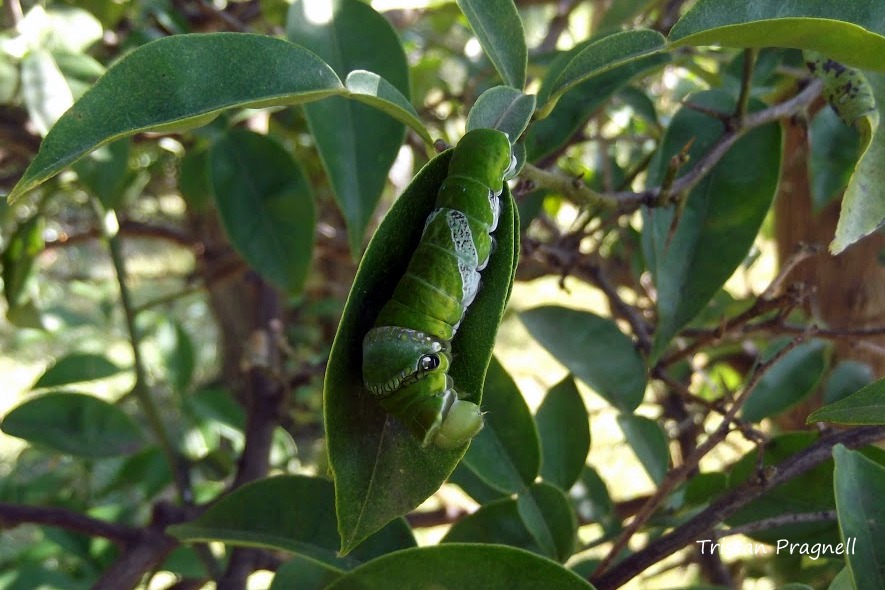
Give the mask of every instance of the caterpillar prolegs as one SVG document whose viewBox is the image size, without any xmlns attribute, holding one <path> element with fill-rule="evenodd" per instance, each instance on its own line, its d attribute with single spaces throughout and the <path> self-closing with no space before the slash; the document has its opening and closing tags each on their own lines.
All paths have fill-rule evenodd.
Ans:
<svg viewBox="0 0 885 590">
<path fill-rule="evenodd" d="M 460 398 L 448 371 L 451 361 L 451 341 L 480 287 L 480 273 L 487 264 L 495 242 L 491 235 L 497 226 L 504 180 L 513 163 L 509 140 L 505 134 L 491 129 L 476 129 L 466 133 L 454 150 L 446 178 L 440 186 L 433 210 L 427 218 L 423 232 L 406 270 L 363 342 L 363 378 L 366 389 L 379 400 L 382 407 L 397 418 L 426 445 L 431 442 L 444 449 L 456 448 L 466 443 L 482 429 L 483 421 L 479 406 Z"/>
</svg>

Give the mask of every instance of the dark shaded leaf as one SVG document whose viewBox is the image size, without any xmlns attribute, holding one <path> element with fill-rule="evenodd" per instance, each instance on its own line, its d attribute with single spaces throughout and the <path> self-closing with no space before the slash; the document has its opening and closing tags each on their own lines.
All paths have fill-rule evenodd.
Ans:
<svg viewBox="0 0 885 590">
<path fill-rule="evenodd" d="M 169 533 L 184 541 L 222 541 L 231 545 L 264 547 L 292 552 L 336 569 L 345 570 L 389 552 L 414 546 L 414 539 L 406 523 L 402 519 L 392 522 L 363 543 L 346 558 L 337 556 L 338 538 L 336 534 L 333 485 L 326 480 L 302 476 L 278 476 L 250 483 L 223 497 L 192 522 L 169 527 Z"/>
<path fill-rule="evenodd" d="M 799 345 L 784 356 L 768 370 L 750 394 L 741 410 L 741 417 L 751 422 L 756 422 L 783 411 L 799 402 L 815 390 L 827 367 L 830 348 L 826 342 L 821 340 L 813 340 Z M 781 342 L 772 346 L 763 353 L 763 358 L 771 358 L 779 348 L 785 346 L 787 342 Z"/>
<path fill-rule="evenodd" d="M 527 51 L 522 22 L 512 0 L 456 0 L 465 15 L 481 46 L 506 84 L 517 89 L 522 89 L 526 84 Z"/>
<path fill-rule="evenodd" d="M 836 505 L 843 543 L 853 543 L 852 550 L 846 552 L 846 559 L 855 587 L 859 589 L 885 590 L 885 504 L 881 501 L 885 494 L 885 467 L 865 457 L 859 452 L 849 450 L 840 444 L 834 448 L 835 472 L 834 478 Z"/>
<path fill-rule="evenodd" d="M 842 424 L 863 425 L 885 424 L 885 379 L 881 379 L 867 386 L 853 394 L 839 401 L 821 408 L 812 413 L 807 419 L 807 423 L 818 422 L 830 422 Z"/>
<path fill-rule="evenodd" d="M 572 377 L 569 376 L 549 390 L 535 415 L 536 422 L 542 448 L 541 477 L 546 481 L 567 490 L 578 480 L 584 467 L 590 447 L 591 439 L 587 410 Z"/>
<path fill-rule="evenodd" d="M 112 457 L 134 453 L 141 447 L 143 440 L 135 423 L 117 407 L 98 398 L 84 394 L 56 392 L 30 398 L 14 408 L 5 416 L 0 427 L 5 433 L 60 452 L 88 458 Z"/>
<path fill-rule="evenodd" d="M 290 293 L 299 293 L 307 276 L 312 253 L 315 215 L 310 186 L 296 163 L 282 146 L 268 137 L 242 129 L 233 129 L 216 141 L 209 151 L 210 180 L 218 211 L 233 246 L 255 270 L 271 282 Z"/>
<path fill-rule="evenodd" d="M 629 412 L 636 408 L 642 400 L 646 383 L 646 373 L 645 364 L 630 339 L 626 337 L 612 320 L 598 316 L 592 313 L 555 306 L 545 306 L 522 312 L 521 318 L 532 336 L 574 375 L 586 383 L 610 403 L 621 410 Z"/>
<path fill-rule="evenodd" d="M 44 372 L 32 387 L 33 390 L 53 388 L 81 382 L 98 380 L 113 376 L 119 373 L 123 370 L 103 355 L 88 353 L 71 353 L 59 359 Z"/>
<path fill-rule="evenodd" d="M 667 437 L 658 422 L 645 417 L 636 415 L 620 414 L 617 418 L 618 423 L 628 443 L 652 480 L 656 485 L 660 485 L 669 468 L 670 460 Z"/>
<path fill-rule="evenodd" d="M 645 210 L 643 214 L 643 251 L 657 287 L 658 322 L 651 357 L 652 362 L 657 359 L 675 334 L 701 311 L 745 258 L 769 209 L 778 184 L 781 152 L 780 124 L 772 123 L 753 130 L 741 137 L 689 194 L 674 226 L 675 206 Z M 684 106 L 674 117 L 650 168 L 648 184 L 653 187 L 663 182 L 670 159 L 688 146 L 689 163 L 679 174 L 689 171 L 708 152 L 725 130 L 722 121 Z M 735 99 L 722 91 L 707 91 L 690 96 L 688 101 L 724 113 L 734 111 Z M 765 107 L 759 101 L 750 101 L 750 110 L 757 110 Z"/>
<path fill-rule="evenodd" d="M 493 358 L 486 375 L 483 403 L 485 426 L 473 440 L 463 460 L 466 465 L 484 482 L 503 492 L 513 493 L 524 489 L 534 481 L 538 474 L 540 465 L 540 450 L 537 430 L 527 405 L 514 381 L 499 362 Z"/>
<path fill-rule="evenodd" d="M 556 563 L 523 550 L 503 546 L 447 543 L 435 546 L 401 551 L 378 559 L 364 565 L 343 576 L 330 586 L 328 590 L 341 590 L 357 588 L 364 590 L 387 590 L 391 588 L 428 587 L 451 588 L 482 588 L 486 590 L 548 590 L 553 587 L 559 590 L 582 590 L 593 589 L 588 582 Z"/>
<path fill-rule="evenodd" d="M 361 248 L 366 226 L 380 198 L 390 167 L 397 155 L 404 135 L 404 125 L 374 107 L 339 97 L 335 97 L 303 107 L 335 197 L 347 223 L 351 251 L 356 258 Z M 409 93 L 407 61 L 400 42 L 390 24 L 368 4 L 357 0 L 338 0 L 321 4 L 300 0 L 293 3 L 289 11 L 286 29 L 288 39 L 305 47 L 323 59 L 343 80 L 353 70 L 367 70 L 375 74 L 408 100 Z M 354 89 L 366 88 L 358 79 L 350 79 Z"/>
</svg>

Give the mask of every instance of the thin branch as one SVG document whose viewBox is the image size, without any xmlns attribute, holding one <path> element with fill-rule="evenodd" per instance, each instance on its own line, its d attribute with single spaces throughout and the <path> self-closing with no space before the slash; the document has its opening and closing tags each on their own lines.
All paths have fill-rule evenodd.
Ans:
<svg viewBox="0 0 885 590">
<path fill-rule="evenodd" d="M 561 173 L 548 171 L 526 162 L 521 172 L 521 176 L 539 186 L 561 193 L 577 204 L 592 207 L 600 207 L 608 209 L 638 209 L 640 205 L 652 203 L 641 193 L 627 193 L 609 194 L 596 191 L 588 187 L 581 178 L 570 177 Z"/>
<path fill-rule="evenodd" d="M 629 305 L 622 299 L 615 286 L 609 281 L 600 264 L 588 263 L 579 265 L 586 273 L 591 282 L 606 295 L 613 313 L 627 321 L 638 340 L 639 348 L 646 352 L 650 351 L 652 343 L 651 332 L 647 323 L 634 306 Z"/>
<path fill-rule="evenodd" d="M 733 421 L 741 407 L 758 385 L 764 375 L 779 361 L 812 333 L 814 329 L 810 329 L 779 350 L 771 359 L 759 364 L 747 384 L 735 399 L 716 430 L 705 439 L 680 466 L 669 471 L 653 495 L 625 529 L 597 568 L 597 572 L 604 572 L 607 568 L 628 544 L 633 535 L 648 521 L 666 497 L 692 473 L 702 459 L 716 446 L 723 441 L 731 430 Z"/>
<path fill-rule="evenodd" d="M 145 574 L 160 565 L 165 557 L 177 544 L 176 540 L 167 536 L 160 530 L 150 526 L 142 532 L 140 540 L 131 546 L 107 569 L 103 573 L 100 579 L 93 585 L 92 590 L 122 590 L 134 588 L 140 584 Z"/>
<path fill-rule="evenodd" d="M 787 459 L 775 467 L 771 476 L 763 480 L 754 479 L 715 500 L 705 509 L 672 531 L 657 539 L 641 550 L 627 557 L 600 575 L 594 575 L 592 580 L 597 590 L 613 590 L 620 587 L 649 567 L 674 553 L 708 533 L 719 523 L 768 491 L 803 474 L 831 458 L 833 447 L 840 443 L 849 448 L 857 448 L 885 439 L 885 426 L 871 426 L 837 432 L 823 437 L 814 444 Z"/>
<path fill-rule="evenodd" d="M 196 245 L 193 237 L 177 228 L 171 226 L 151 224 L 132 220 L 122 220 L 119 224 L 119 233 L 127 237 L 148 238 L 165 240 L 187 248 L 192 248 Z M 97 227 L 92 229 L 71 235 L 63 235 L 57 239 L 46 241 L 44 250 L 69 246 L 96 239 L 100 239 L 103 231 Z"/>
<path fill-rule="evenodd" d="M 715 532 L 716 538 L 722 538 L 735 535 L 745 535 L 756 532 L 763 531 L 780 526 L 798 524 L 821 522 L 831 522 L 837 520 L 837 512 L 834 510 L 822 510 L 820 511 L 801 513 L 787 513 L 748 523 L 743 525 L 731 527 L 725 530 Z"/>
<path fill-rule="evenodd" d="M 0 528 L 10 528 L 23 524 L 34 524 L 55 527 L 77 532 L 92 536 L 105 538 L 119 545 L 127 545 L 137 540 L 142 530 L 93 518 L 64 508 L 43 506 L 34 506 L 5 503 L 0 503 Z"/>
<path fill-rule="evenodd" d="M 98 223 L 108 247 L 112 263 L 114 267 L 131 348 L 136 379 L 133 391 L 152 431 L 165 455 L 170 467 L 179 497 L 184 504 L 190 504 L 193 499 L 188 476 L 182 460 L 164 424 L 159 411 L 148 388 L 147 371 L 141 352 L 141 339 L 140 332 L 136 326 L 136 313 L 127 282 L 127 272 L 118 229 L 116 214 L 113 210 L 104 210 L 97 200 L 94 202 L 99 219 Z"/>
<path fill-rule="evenodd" d="M 579 0 L 560 0 L 558 4 L 556 14 L 551 20 L 546 34 L 544 38 L 537 48 L 537 53 L 547 53 L 555 50 L 558 41 L 563 32 L 568 28 L 569 19 L 571 14 L 579 4 Z"/>
<path fill-rule="evenodd" d="M 748 111 L 748 107 L 751 94 L 752 85 L 752 81 L 758 50 L 753 48 L 746 48 L 743 54 L 743 65 L 740 92 L 734 116 L 733 126 L 737 127 L 742 124 Z"/>
<path fill-rule="evenodd" d="M 251 28 L 236 17 L 225 11 L 217 8 L 213 3 L 206 0 L 197 0 L 197 6 L 201 11 L 222 21 L 232 30 L 238 32 L 251 32 Z"/>
<path fill-rule="evenodd" d="M 248 372 L 247 419 L 244 450 L 238 461 L 237 474 L 230 488 L 233 489 L 266 476 L 269 469 L 270 454 L 274 431 L 279 423 L 281 409 L 286 397 L 286 391 L 279 378 L 280 356 L 277 341 L 282 338 L 280 317 L 281 313 L 279 294 L 272 286 L 256 275 L 252 275 L 256 303 L 253 335 L 250 341 L 251 350 L 248 364 L 244 367 Z M 217 583 L 218 590 L 240 590 L 245 587 L 246 580 L 253 571 L 261 552 L 248 548 L 237 548 L 232 551 L 227 568 Z"/>
<path fill-rule="evenodd" d="M 756 112 L 746 114 L 740 125 L 733 129 L 729 129 L 716 141 L 708 152 L 685 174 L 674 181 L 666 190 L 666 195 L 678 195 L 689 191 L 700 182 L 742 136 L 753 129 L 793 115 L 805 108 L 821 93 L 822 81 L 813 80 L 791 99 Z M 653 205 L 660 202 L 664 189 L 659 187 L 640 192 L 624 191 L 609 193 L 595 191 L 586 186 L 582 180 L 526 164 L 520 174 L 538 186 L 557 191 L 576 203 L 588 206 L 596 206 L 612 210 L 620 214 L 632 213 L 643 205 Z"/>
</svg>

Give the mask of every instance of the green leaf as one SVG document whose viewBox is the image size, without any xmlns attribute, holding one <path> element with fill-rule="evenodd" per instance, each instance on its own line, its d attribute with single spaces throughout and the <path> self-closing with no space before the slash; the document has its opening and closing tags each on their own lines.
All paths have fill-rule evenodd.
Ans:
<svg viewBox="0 0 885 590">
<path fill-rule="evenodd" d="M 626 24 L 638 14 L 651 4 L 650 0 L 620 0 L 617 2 L 613 2 L 605 12 L 600 21 L 597 29 L 603 31 L 610 29 Z"/>
<path fill-rule="evenodd" d="M 564 93 L 579 84 L 621 66 L 660 51 L 665 47 L 665 38 L 657 31 L 642 29 L 635 29 L 608 35 L 590 44 L 574 55 L 564 67 L 552 84 L 548 101 L 554 102 Z M 542 112 L 548 112 L 552 106 L 549 102 L 542 108 Z"/>
<path fill-rule="evenodd" d="M 365 230 L 384 189 L 389 169 L 398 154 L 404 135 L 404 125 L 374 107 L 337 96 L 315 104 L 304 106 L 304 110 L 337 203 L 346 220 L 351 251 L 356 257 L 361 249 Z M 390 24 L 368 4 L 357 0 L 338 0 L 324 3 L 299 0 L 289 10 L 286 33 L 289 39 L 302 45 L 326 61 L 342 79 L 353 70 L 369 70 L 387 81 L 392 89 L 378 87 L 389 99 L 392 95 L 391 90 L 395 89 L 406 98 L 409 94 L 408 67 L 402 45 Z M 367 76 L 359 75 L 351 83 L 355 90 L 366 89 Z M 371 96 L 358 92 L 353 98 Z"/>
<path fill-rule="evenodd" d="M 588 415 L 582 398 L 572 377 L 568 375 L 565 379 L 550 389 L 536 413 L 535 418 L 542 448 L 541 477 L 546 481 L 567 490 L 578 480 L 584 467 L 590 447 L 591 439 Z"/>
<path fill-rule="evenodd" d="M 647 380 L 645 364 L 630 339 L 624 335 L 613 321 L 588 312 L 554 306 L 545 306 L 522 312 L 521 318 L 531 335 L 574 375 L 585 382 L 607 401 L 622 411 L 630 412 L 636 408 L 642 400 Z"/>
<path fill-rule="evenodd" d="M 371 105 L 412 128 L 427 143 L 431 145 L 433 141 L 427 129 L 421 121 L 418 114 L 406 96 L 388 81 L 372 72 L 361 70 L 356 70 L 349 73 L 345 81 L 345 86 L 350 93 L 349 98 Z"/>
<path fill-rule="evenodd" d="M 290 590 L 296 588 L 300 590 L 322 590 L 343 574 L 344 570 L 296 555 L 284 563 L 277 569 L 272 582 L 268 590 Z"/>
<path fill-rule="evenodd" d="M 70 108 L 74 101 L 72 93 L 67 81 L 49 51 L 41 49 L 37 49 L 26 54 L 22 60 L 21 67 L 21 74 L 22 94 L 31 120 L 41 135 L 45 136 L 54 123 Z"/>
<path fill-rule="evenodd" d="M 40 47 L 50 50 L 77 54 L 83 52 L 93 44 L 101 39 L 103 33 L 101 23 L 89 12 L 80 8 L 57 5 L 45 10 L 40 4 L 29 10 L 17 27 L 23 41 L 30 47 Z"/>
<path fill-rule="evenodd" d="M 840 362 L 831 370 L 824 388 L 823 399 L 823 404 L 832 404 L 845 398 L 872 383 L 874 379 L 872 367 L 865 363 L 849 359 Z"/>
<path fill-rule="evenodd" d="M 260 547 L 288 551 L 340 570 L 351 569 L 361 562 L 373 559 L 388 552 L 414 546 L 414 539 L 404 520 L 396 520 L 367 540 L 347 558 L 336 555 L 338 540 L 335 530 L 334 491 L 332 484 L 326 480 L 304 476 L 287 475 L 263 479 L 243 486 L 220 499 L 193 521 L 170 527 L 167 531 L 184 542 L 221 541 L 230 545 Z"/>
<path fill-rule="evenodd" d="M 834 481 L 837 513 L 843 542 L 853 541 L 852 551 L 846 551 L 846 559 L 855 587 L 867 590 L 885 590 L 885 506 L 882 501 L 885 496 L 885 467 L 865 457 L 859 452 L 849 450 L 842 445 L 837 445 L 834 449 L 835 470 Z"/>
<path fill-rule="evenodd" d="M 231 244 L 255 270 L 268 280 L 290 293 L 300 292 L 308 273 L 312 250 L 315 218 L 314 207 L 309 184 L 288 152 L 271 138 L 242 129 L 233 129 L 218 139 L 212 146 L 209 153 L 210 181 L 218 210 Z"/>
<path fill-rule="evenodd" d="M 809 141 L 810 145 L 808 166 L 811 197 L 814 211 L 818 212 L 831 201 L 839 197 L 847 185 L 857 163 L 860 144 L 857 131 L 843 123 L 831 108 L 824 108 L 813 118 L 809 127 Z"/>
<path fill-rule="evenodd" d="M 815 390 L 827 367 L 830 349 L 827 343 L 821 340 L 814 340 L 798 345 L 772 366 L 760 380 L 756 387 L 750 394 L 741 410 L 741 418 L 751 422 L 758 422 L 765 418 L 779 413 L 796 404 L 809 395 Z M 763 351 L 763 360 L 774 356 L 777 351 L 788 343 L 782 340 Z"/>
<path fill-rule="evenodd" d="M 864 425 L 885 424 L 885 379 L 880 379 L 849 396 L 837 402 L 818 409 L 809 416 L 806 422 L 829 422 L 841 424 Z"/>
<path fill-rule="evenodd" d="M 66 112 L 46 136 L 37 155 L 9 196 L 10 203 L 102 144 L 142 131 L 167 127 L 203 124 L 224 110 L 236 107 L 255 107 L 300 103 L 342 93 L 343 88 L 337 76 L 324 62 L 308 51 L 286 41 L 261 35 L 238 33 L 215 33 L 168 36 L 146 44 L 126 55 L 112 66 L 105 75 Z"/>
<path fill-rule="evenodd" d="M 865 77 L 869 84 L 875 100 L 877 110 L 870 111 L 852 122 L 860 131 L 862 151 L 856 167 L 845 191 L 834 240 L 830 245 L 830 251 L 836 255 L 861 238 L 877 230 L 885 219 L 885 171 L 881 163 L 885 160 L 885 126 L 879 124 L 885 110 L 885 74 L 868 72 Z"/>
<path fill-rule="evenodd" d="M 73 166 L 79 179 L 94 196 L 98 198 L 104 209 L 117 209 L 122 205 L 129 173 L 128 162 L 130 150 L 130 140 L 122 139 L 103 146 L 91 153 L 89 157 L 80 160 Z"/>
<path fill-rule="evenodd" d="M 515 498 L 507 497 L 492 501 L 482 506 L 475 512 L 457 521 L 443 539 L 442 543 L 492 543 L 518 547 L 560 561 L 565 561 L 574 551 L 576 520 L 567 499 L 561 490 L 548 484 L 535 483 Z"/>
<path fill-rule="evenodd" d="M 567 142 L 588 119 L 620 89 L 627 85 L 630 81 L 662 66 L 671 60 L 667 54 L 653 54 L 627 63 L 611 70 L 593 77 L 563 94 L 558 101 L 545 103 L 545 111 L 552 107 L 552 111 L 543 119 L 534 121 L 526 134 L 527 157 L 529 161 L 536 161 L 554 152 Z M 553 84 L 547 80 L 555 79 L 556 72 L 551 65 L 551 70 L 546 78 L 537 99 L 543 103 L 546 90 Z"/>
<path fill-rule="evenodd" d="M 505 84 L 516 89 L 523 89 L 526 83 L 527 51 L 524 30 L 520 17 L 512 0 L 456 0 L 466 17 L 480 44 L 502 78 Z"/>
<path fill-rule="evenodd" d="M 2 263 L 2 272 L 4 295 L 10 310 L 18 308 L 25 303 L 26 296 L 25 288 L 36 258 L 44 250 L 43 234 L 44 220 L 42 215 L 37 214 L 20 223 L 8 240 L 5 248 L 0 256 Z"/>
<path fill-rule="evenodd" d="M 483 429 L 473 440 L 464 458 L 464 462 L 482 481 L 503 492 L 513 493 L 525 489 L 537 478 L 541 460 L 538 434 L 528 406 L 512 378 L 494 357 L 488 368 L 484 386 L 483 410 L 487 412 Z"/>
<path fill-rule="evenodd" d="M 65 77 L 71 89 L 74 99 L 79 98 L 107 70 L 103 65 L 88 54 L 80 53 L 69 53 L 62 51 L 53 51 L 52 55 L 59 69 Z"/>
<path fill-rule="evenodd" d="M 548 590 L 552 588 L 559 590 L 585 590 L 593 588 L 588 582 L 556 563 L 526 551 L 506 546 L 447 543 L 439 545 L 396 552 L 363 565 L 339 578 L 327 590 L 344 590 L 356 588 L 363 590 L 387 590 L 394 588 L 481 588 L 485 590 Z"/>
<path fill-rule="evenodd" d="M 443 538 L 440 543 L 477 543 L 507 545 L 513 547 L 517 547 L 541 555 L 545 555 L 544 551 L 539 547 L 519 513 L 516 498 L 510 497 L 504 497 L 484 504 L 476 511 L 455 522 Z"/>
<path fill-rule="evenodd" d="M 564 563 L 574 553 L 576 541 L 577 525 L 576 518 L 563 491 L 555 486 L 542 482 L 536 482 L 525 492 L 518 495 L 517 500 L 518 512 L 526 527 L 546 556 L 552 557 Z"/>
<path fill-rule="evenodd" d="M 212 199 L 212 190 L 209 173 L 208 147 L 203 146 L 188 152 L 181 160 L 178 178 L 179 182 L 179 190 L 189 209 L 195 212 L 205 212 Z"/>
<path fill-rule="evenodd" d="M 74 352 L 59 359 L 44 372 L 32 386 L 32 390 L 53 388 L 77 383 L 104 379 L 120 373 L 122 369 L 105 356 L 98 354 Z"/>
<path fill-rule="evenodd" d="M 699 0 L 672 28 L 669 39 L 672 48 L 693 45 L 717 44 L 732 47 L 769 47 L 773 46 L 815 50 L 843 63 L 857 67 L 885 71 L 885 63 L 879 58 L 885 51 L 885 4 L 878 2 L 833 2 L 829 0 L 780 0 L 776 2 L 760 3 L 753 0 Z"/>
<path fill-rule="evenodd" d="M 670 460 L 667 437 L 658 422 L 642 416 L 627 414 L 619 414 L 616 420 L 625 436 L 627 442 L 654 483 L 660 485 L 669 468 Z"/>
<path fill-rule="evenodd" d="M 195 368 L 195 352 L 193 343 L 190 337 L 179 322 L 171 320 L 162 322 L 157 330 L 156 339 L 165 370 L 166 381 L 172 386 L 173 390 L 179 393 L 184 393 L 189 387 L 193 377 Z"/>
<path fill-rule="evenodd" d="M 482 480 L 461 461 L 448 479 L 447 483 L 459 486 L 466 494 L 472 498 L 479 504 L 486 504 L 490 502 L 511 495 L 494 488 Z"/>
<path fill-rule="evenodd" d="M 363 338 L 381 307 L 390 297 L 408 262 L 434 204 L 437 192 L 448 171 L 450 150 L 431 160 L 416 176 L 388 213 L 373 237 L 360 265 L 331 350 L 324 389 L 324 408 L 329 458 L 336 485 L 336 506 L 343 553 L 349 551 L 361 540 L 391 520 L 413 509 L 438 489 L 452 471 L 466 449 L 444 451 L 434 447 L 424 448 L 364 390 L 361 371 Z M 505 187 L 499 224 L 495 233 L 497 247 L 482 275 L 483 285 L 453 340 L 453 364 L 449 372 L 459 391 L 471 395 L 471 401 L 479 403 L 496 332 L 510 291 L 518 246 L 518 223 L 512 198 Z"/>
<path fill-rule="evenodd" d="M 689 194 L 674 227 L 675 206 L 645 210 L 643 214 L 643 250 L 656 284 L 658 321 L 651 357 L 652 362 L 657 359 L 675 334 L 701 312 L 746 256 L 769 209 L 778 184 L 781 155 L 781 131 L 778 122 L 753 129 L 741 137 Z M 685 106 L 675 115 L 650 168 L 648 186 L 656 186 L 662 182 L 671 158 L 689 145 L 689 162 L 696 163 L 704 157 L 725 130 L 721 121 Z M 687 101 L 725 113 L 735 110 L 735 98 L 721 91 L 709 91 L 692 95 Z M 754 111 L 765 107 L 762 103 L 752 100 L 749 108 Z M 687 172 L 694 164 L 688 164 L 681 172 Z"/>
<path fill-rule="evenodd" d="M 615 507 L 608 490 L 606 483 L 594 468 L 585 466 L 580 479 L 569 492 L 576 511 L 580 517 L 581 522 L 589 523 L 598 522 L 607 533 L 620 528 L 620 522 L 615 512 Z"/>
<path fill-rule="evenodd" d="M 499 130 L 507 134 L 512 144 L 518 140 L 527 127 L 535 108 L 536 100 L 534 95 L 527 95 L 516 89 L 504 86 L 495 86 L 486 91 L 478 98 L 468 114 L 466 127 L 468 131 L 477 128 L 489 128 Z"/>
<path fill-rule="evenodd" d="M 128 493 L 132 490 L 134 481 L 145 499 L 151 499 L 172 483 L 172 475 L 169 464 L 163 452 L 156 445 L 145 449 L 126 458 L 114 475 L 101 490 L 102 495 L 118 492 L 124 492 Z"/>
<path fill-rule="evenodd" d="M 853 582 L 850 569 L 846 566 L 835 576 L 827 590 L 857 590 Z"/>
<path fill-rule="evenodd" d="M 56 392 L 31 398 L 12 409 L 3 419 L 0 429 L 8 435 L 24 439 L 32 443 L 45 446 L 59 452 L 87 458 L 100 458 L 131 454 L 139 450 L 143 442 L 136 424 L 117 407 L 96 397 L 78 393 Z"/>
<path fill-rule="evenodd" d="M 0 52 L 0 104 L 8 104 L 13 102 L 16 98 L 19 88 L 20 75 L 18 65 L 13 63 L 11 56 L 4 52 Z"/>
</svg>

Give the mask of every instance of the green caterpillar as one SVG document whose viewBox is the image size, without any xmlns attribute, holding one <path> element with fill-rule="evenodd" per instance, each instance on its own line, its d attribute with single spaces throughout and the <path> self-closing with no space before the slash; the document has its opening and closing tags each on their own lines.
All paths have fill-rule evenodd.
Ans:
<svg viewBox="0 0 885 590">
<path fill-rule="evenodd" d="M 363 342 L 363 378 L 366 389 L 378 399 L 383 408 L 396 417 L 426 445 L 432 442 L 440 448 L 454 449 L 468 442 L 484 425 L 478 404 L 459 399 L 448 371 L 451 361 L 451 341 L 480 287 L 480 273 L 487 264 L 495 242 L 491 235 L 497 225 L 504 180 L 514 165 L 509 140 L 505 134 L 491 129 L 477 129 L 466 133 L 454 150 L 446 177 L 438 191 L 434 209 L 425 221 L 425 227 L 405 272 Z"/>
<path fill-rule="evenodd" d="M 843 122 L 848 126 L 857 125 L 862 118 L 869 116 L 878 117 L 873 89 L 862 71 L 845 66 L 814 51 L 804 51 L 803 56 L 810 72 L 824 83 L 823 95 Z"/>
</svg>

